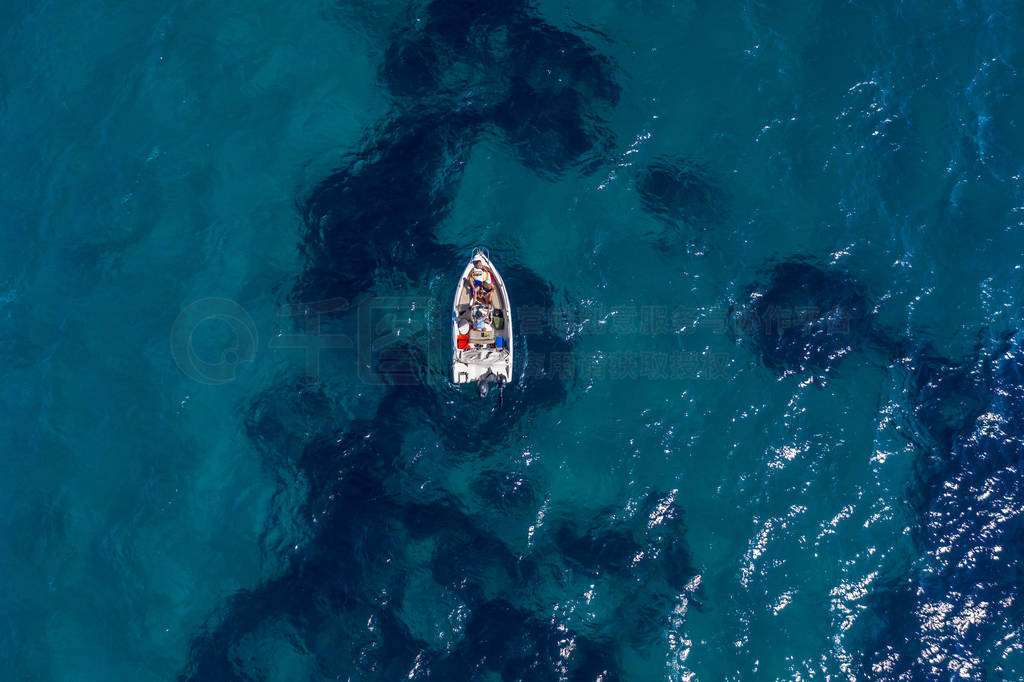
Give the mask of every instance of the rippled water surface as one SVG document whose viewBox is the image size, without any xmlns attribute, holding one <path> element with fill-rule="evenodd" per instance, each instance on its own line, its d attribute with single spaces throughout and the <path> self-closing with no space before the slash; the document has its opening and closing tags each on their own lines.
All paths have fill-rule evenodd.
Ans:
<svg viewBox="0 0 1024 682">
<path fill-rule="evenodd" d="M 228 2 L 149 5 L 8 2 L 0 10 L 0 119 L 4 132 L 0 193 L 6 248 L 0 250 L 0 393 L 3 409 L 0 672 L 10 680 L 528 680 L 1021 679 L 1024 675 L 1024 482 L 1024 336 L 1021 332 L 1024 184 L 1023 12 L 1017 3 L 426 0 L 243 4 Z M 485 245 L 511 289 L 517 372 L 501 406 L 446 382 L 447 308 L 458 271 L 474 245 Z"/>
</svg>

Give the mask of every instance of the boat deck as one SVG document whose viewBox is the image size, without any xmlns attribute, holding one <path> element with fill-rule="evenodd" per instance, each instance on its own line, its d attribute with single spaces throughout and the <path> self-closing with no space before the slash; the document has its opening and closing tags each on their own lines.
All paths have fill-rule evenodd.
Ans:
<svg viewBox="0 0 1024 682">
<path fill-rule="evenodd" d="M 513 339 L 509 299 L 503 280 L 486 255 L 476 251 L 473 258 L 479 257 L 492 273 L 493 290 L 491 294 L 492 322 L 485 330 L 471 330 L 471 300 L 469 276 L 473 266 L 471 260 L 463 270 L 453 302 L 452 323 L 452 370 L 454 383 L 461 384 L 480 380 L 488 376 L 500 382 L 511 382 L 513 355 Z M 470 326 L 468 348 L 458 348 L 459 326 Z M 495 329 L 493 323 L 495 313 L 501 313 L 502 323 L 500 329 Z M 497 347 L 499 338 L 503 347 Z"/>
<path fill-rule="evenodd" d="M 471 310 L 470 285 L 468 279 L 464 277 L 455 304 L 455 309 L 457 320 L 471 322 Z M 470 330 L 470 348 L 496 348 L 496 337 L 505 337 L 505 329 L 495 329 L 491 328 L 484 333 Z M 492 320 L 496 311 L 500 311 L 507 324 L 506 307 L 504 303 L 505 296 L 500 284 L 496 280 L 491 297 L 492 307 Z"/>
</svg>

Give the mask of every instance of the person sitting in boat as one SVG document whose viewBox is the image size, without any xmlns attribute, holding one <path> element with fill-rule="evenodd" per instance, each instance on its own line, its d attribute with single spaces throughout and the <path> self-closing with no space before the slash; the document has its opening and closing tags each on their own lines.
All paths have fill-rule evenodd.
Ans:
<svg viewBox="0 0 1024 682">
<path fill-rule="evenodd" d="M 474 300 L 475 303 L 484 304 L 488 306 L 493 306 L 492 291 L 494 289 L 486 289 L 482 286 L 476 290 L 476 294 Z"/>
<path fill-rule="evenodd" d="M 470 272 L 469 279 L 471 300 L 475 300 L 479 289 L 489 292 L 493 289 L 493 275 L 491 271 L 483 262 L 480 258 L 475 258 L 473 262 L 473 267 Z"/>
<path fill-rule="evenodd" d="M 471 315 L 471 323 L 473 329 L 479 331 L 489 329 L 491 321 L 491 306 L 485 303 L 475 303 L 472 308 Z"/>
</svg>

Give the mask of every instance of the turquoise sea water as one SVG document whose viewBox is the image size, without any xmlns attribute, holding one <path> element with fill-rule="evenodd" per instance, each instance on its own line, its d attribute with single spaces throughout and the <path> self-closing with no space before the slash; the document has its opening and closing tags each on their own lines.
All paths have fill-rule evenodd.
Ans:
<svg viewBox="0 0 1024 682">
<path fill-rule="evenodd" d="M 1024 399 L 1021 341 L 1024 61 L 1018 46 L 1024 13 L 1015 3 L 823 3 L 368 1 L 344 3 L 185 3 L 144 8 L 129 4 L 9 3 L 0 8 L 1 201 L 6 248 L 0 250 L 0 373 L 3 377 L 0 671 L 7 680 L 503 680 L 1022 679 Z M 486 244 L 517 305 L 517 378 L 502 407 L 446 384 L 447 304 L 466 255 Z M 327 344 L 309 365 L 308 339 Z"/>
</svg>

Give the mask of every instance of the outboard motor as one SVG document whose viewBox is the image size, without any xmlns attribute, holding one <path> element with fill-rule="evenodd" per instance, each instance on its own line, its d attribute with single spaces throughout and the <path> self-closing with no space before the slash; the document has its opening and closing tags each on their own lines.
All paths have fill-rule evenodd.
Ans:
<svg viewBox="0 0 1024 682">
<path fill-rule="evenodd" d="M 488 395 L 490 384 L 492 381 L 497 383 L 499 388 L 498 405 L 499 408 L 503 406 L 503 390 L 506 382 L 504 378 L 496 376 L 492 371 L 488 371 L 488 373 L 481 377 L 478 382 L 478 394 L 480 398 L 484 398 Z"/>
</svg>

